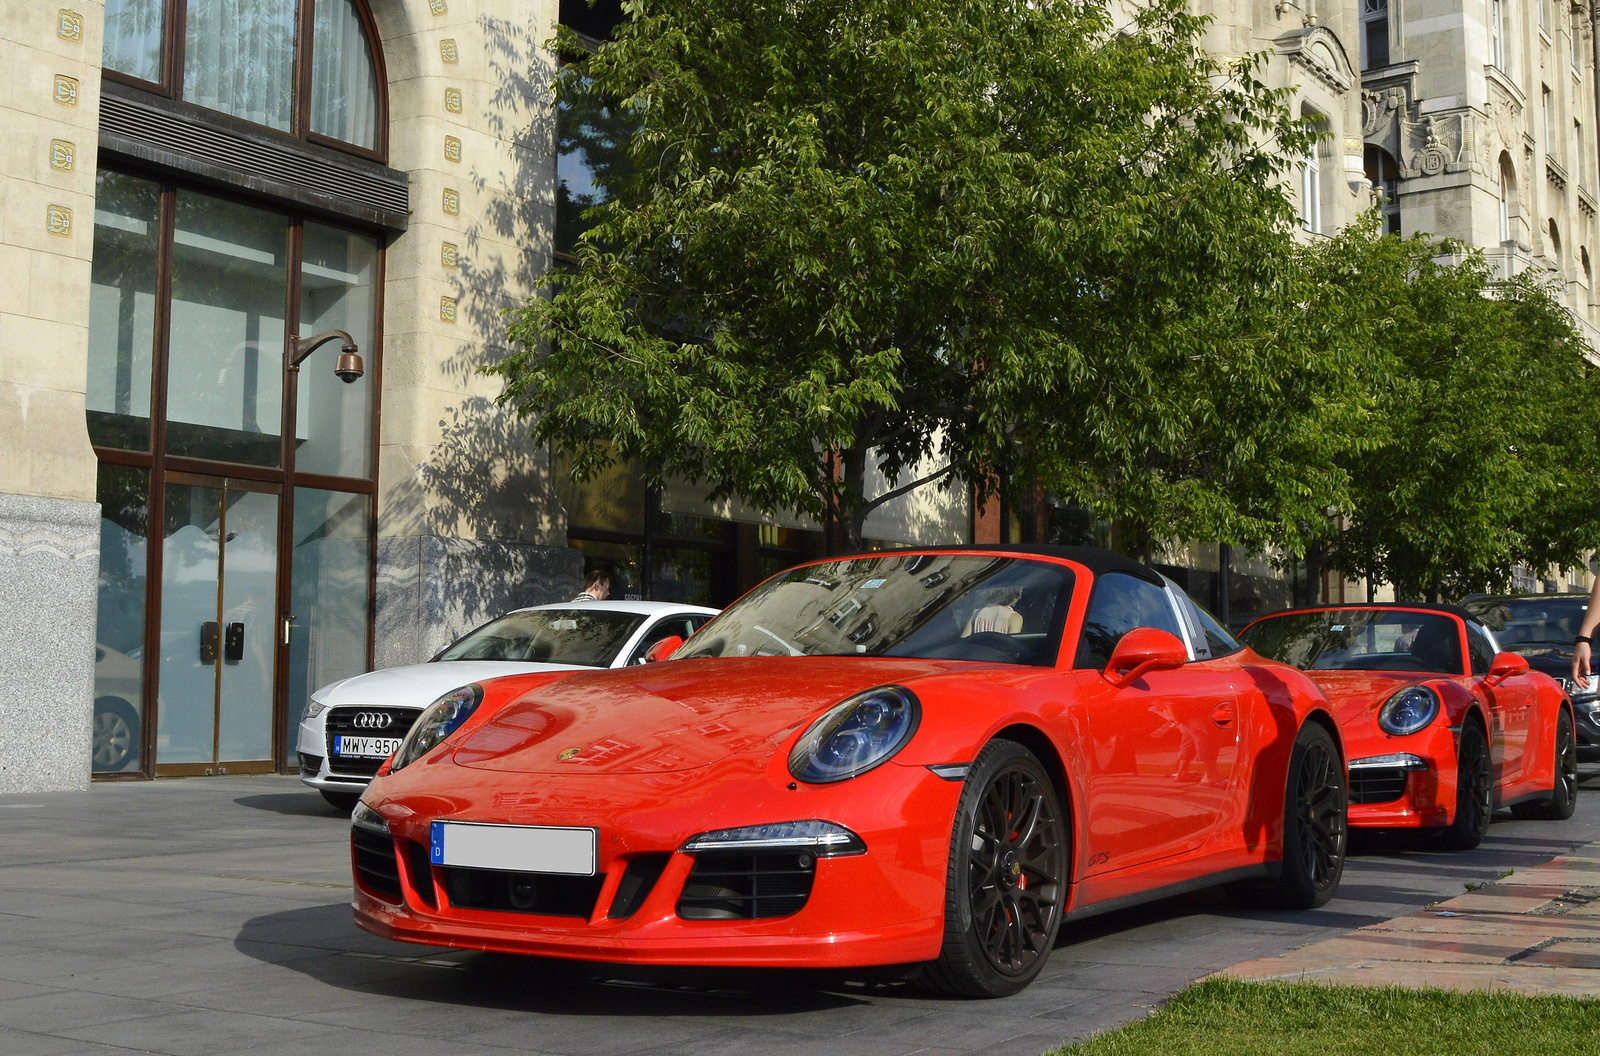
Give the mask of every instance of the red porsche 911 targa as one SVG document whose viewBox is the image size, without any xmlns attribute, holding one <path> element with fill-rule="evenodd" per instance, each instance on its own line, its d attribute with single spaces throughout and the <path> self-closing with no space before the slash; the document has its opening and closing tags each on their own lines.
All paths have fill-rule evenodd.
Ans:
<svg viewBox="0 0 1600 1056">
<path fill-rule="evenodd" d="M 1300 609 L 1260 618 L 1240 635 L 1253 650 L 1303 669 L 1322 689 L 1333 706 L 1349 759 L 1350 825 L 1362 827 L 1436 829 L 1446 846 L 1465 850 L 1481 843 L 1496 807 L 1509 807 L 1518 817 L 1560 820 L 1573 815 L 1578 785 L 1572 706 L 1555 679 L 1530 669 L 1525 657 L 1501 651 L 1491 631 L 1470 611 L 1449 606 L 1359 605 Z"/>
<path fill-rule="evenodd" d="M 1344 865 L 1346 766 L 1325 698 L 1299 670 L 1254 656 L 1160 574 L 1112 552 L 1048 547 L 960 547 L 832 559 L 795 568 L 762 583 L 659 664 L 606 672 L 508 676 L 458 688 L 426 711 L 355 809 L 352 837 L 356 922 L 379 936 L 452 947 L 613 962 L 709 966 L 816 967 L 913 966 L 923 984 L 946 993 L 999 997 L 1023 989 L 1044 966 L 1062 921 L 1208 885 L 1230 883 L 1235 894 L 1279 906 L 1318 907 L 1334 894 Z"/>
</svg>

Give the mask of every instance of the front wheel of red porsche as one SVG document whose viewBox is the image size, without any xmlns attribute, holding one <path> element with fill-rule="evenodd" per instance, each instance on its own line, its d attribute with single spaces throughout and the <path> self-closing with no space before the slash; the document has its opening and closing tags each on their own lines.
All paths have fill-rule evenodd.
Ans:
<svg viewBox="0 0 1600 1056">
<path fill-rule="evenodd" d="M 939 958 L 924 967 L 919 980 L 938 992 L 969 997 L 1004 997 L 1021 991 L 1039 974 L 1048 958 L 1060 926 L 1068 882 L 1069 825 L 1051 779 L 1038 759 L 1022 744 L 996 739 L 982 750 L 970 768 L 956 814 L 947 877 L 944 944 Z"/>
</svg>

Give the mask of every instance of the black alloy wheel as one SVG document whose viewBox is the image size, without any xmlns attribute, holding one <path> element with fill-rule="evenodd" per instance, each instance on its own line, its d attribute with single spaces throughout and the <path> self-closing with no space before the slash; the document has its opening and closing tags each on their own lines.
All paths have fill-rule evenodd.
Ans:
<svg viewBox="0 0 1600 1056">
<path fill-rule="evenodd" d="M 1543 800 L 1518 804 L 1511 808 L 1515 817 L 1533 820 L 1567 820 L 1574 813 L 1578 791 L 1577 751 L 1571 715 L 1563 706 L 1558 713 L 1554 749 L 1555 777 L 1550 796 Z"/>
<path fill-rule="evenodd" d="M 1068 885 L 1068 824 L 1052 780 L 1038 759 L 1020 743 L 997 739 L 984 748 L 970 768 L 955 819 L 947 878 L 944 945 L 939 959 L 925 966 L 918 980 L 938 992 L 971 997 L 1004 997 L 1023 990 L 1045 966 L 1059 929 Z"/>
<path fill-rule="evenodd" d="M 1278 882 L 1268 901 L 1282 908 L 1301 909 L 1317 908 L 1327 902 L 1338 887 L 1345 861 L 1348 834 L 1347 821 L 1348 802 L 1344 762 L 1330 733 L 1321 724 L 1307 721 L 1297 736 L 1290 766 L 1285 798 L 1284 853 Z"/>
<path fill-rule="evenodd" d="M 1487 834 L 1492 815 L 1492 770 L 1488 740 L 1481 724 L 1476 719 L 1468 718 L 1462 726 L 1458 751 L 1456 808 L 1453 822 L 1441 830 L 1440 840 L 1448 849 L 1467 850 L 1477 847 Z"/>
</svg>

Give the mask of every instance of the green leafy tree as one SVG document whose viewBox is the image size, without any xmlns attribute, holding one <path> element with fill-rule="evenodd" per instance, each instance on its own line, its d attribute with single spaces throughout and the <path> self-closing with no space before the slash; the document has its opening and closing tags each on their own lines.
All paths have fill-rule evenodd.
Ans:
<svg viewBox="0 0 1600 1056">
<path fill-rule="evenodd" d="M 1593 514 L 1597 462 L 1593 454 L 1600 411 L 1600 390 L 1583 357 L 1584 341 L 1555 293 L 1530 271 L 1502 283 L 1480 253 L 1425 238 L 1380 237 L 1371 226 L 1351 229 L 1319 261 L 1347 314 L 1349 334 L 1368 346 L 1362 355 L 1370 403 L 1365 427 L 1348 434 L 1359 441 L 1338 457 L 1350 489 L 1345 531 L 1327 542 L 1327 559 L 1346 572 L 1394 584 L 1401 596 L 1437 598 L 1505 587 L 1514 565 L 1573 564 L 1600 540 L 1600 522 Z"/>
<path fill-rule="evenodd" d="M 552 272 L 546 290 L 514 316 L 505 397 L 532 419 L 535 437 L 569 453 L 580 478 L 618 457 L 636 460 L 652 478 L 672 472 L 764 507 L 838 518 L 855 545 L 867 514 L 896 493 L 933 482 L 991 493 L 1000 480 L 1040 479 L 1062 496 L 1175 533 L 1272 540 L 1329 500 L 1326 473 L 1305 470 L 1306 451 L 1321 451 L 1318 344 L 1285 339 L 1278 309 L 1302 296 L 1280 170 L 1309 147 L 1310 135 L 1248 61 L 1222 67 L 1200 48 L 1203 23 L 1179 0 L 1159 0 L 1119 27 L 1103 4 L 1021 0 L 815 0 L 766 6 L 725 0 L 634 0 L 613 41 L 562 71 L 557 90 L 569 112 L 631 119 L 626 161 L 599 167 L 605 200 L 586 211 L 574 269 Z M 865 490 L 873 464 L 899 486 L 875 496 Z"/>
</svg>

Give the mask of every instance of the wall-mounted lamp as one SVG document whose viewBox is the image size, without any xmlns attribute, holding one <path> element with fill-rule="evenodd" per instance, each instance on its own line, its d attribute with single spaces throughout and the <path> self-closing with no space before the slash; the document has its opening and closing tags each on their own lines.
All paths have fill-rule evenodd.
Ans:
<svg viewBox="0 0 1600 1056">
<path fill-rule="evenodd" d="M 301 363 L 321 346 L 335 340 L 341 340 L 342 349 L 334 368 L 336 376 L 347 384 L 355 382 L 364 375 L 364 365 L 353 337 L 347 332 L 340 330 L 329 330 L 307 338 L 295 338 L 292 347 L 292 357 L 288 368 L 291 372 L 298 373 Z"/>
</svg>

